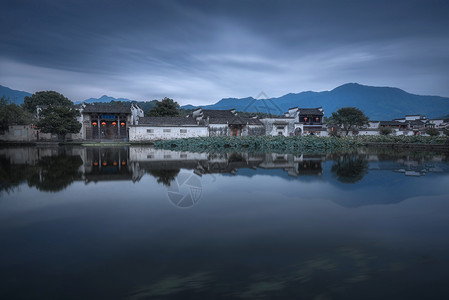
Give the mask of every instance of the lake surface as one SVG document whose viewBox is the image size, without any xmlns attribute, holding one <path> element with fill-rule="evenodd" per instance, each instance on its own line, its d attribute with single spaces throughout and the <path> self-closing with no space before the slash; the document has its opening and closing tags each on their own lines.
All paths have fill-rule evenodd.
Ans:
<svg viewBox="0 0 449 300">
<path fill-rule="evenodd" d="M 449 160 L 448 154 L 414 153 L 395 153 L 367 150 L 354 154 L 299 155 L 238 153 L 218 154 L 178 152 L 141 147 L 98 148 L 94 147 L 26 147 L 22 148 L 0 148 L 1 179 L 0 210 L 0 299 L 443 299 L 449 296 Z"/>
</svg>

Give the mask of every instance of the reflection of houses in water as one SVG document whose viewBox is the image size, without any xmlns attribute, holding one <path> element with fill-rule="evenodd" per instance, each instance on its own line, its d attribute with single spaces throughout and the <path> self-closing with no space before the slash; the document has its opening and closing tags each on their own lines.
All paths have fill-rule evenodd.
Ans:
<svg viewBox="0 0 449 300">
<path fill-rule="evenodd" d="M 206 161 L 199 162 L 198 166 L 194 170 L 195 174 L 200 176 L 204 174 L 212 174 L 225 173 L 236 174 L 237 170 L 245 168 L 256 169 L 263 160 L 265 155 L 261 154 L 237 153 L 222 153 L 220 154 L 209 154 Z"/>
<path fill-rule="evenodd" d="M 445 172 L 444 161 L 444 156 L 440 155 L 436 155 L 428 158 L 423 157 L 417 158 L 412 157 L 408 156 L 399 158 L 390 157 L 386 160 L 379 159 L 378 155 L 371 155 L 368 157 L 369 165 L 369 170 L 372 171 L 380 170 L 381 171 L 392 171 L 396 173 L 401 173 L 407 176 L 417 177 L 424 176 L 428 173 L 440 173 Z"/>
<path fill-rule="evenodd" d="M 259 168 L 268 169 L 281 169 L 287 172 L 290 176 L 311 175 L 322 175 L 322 161 L 327 158 L 324 156 L 302 155 L 298 157 L 290 154 L 250 153 L 195 153 L 156 149 L 145 147 L 130 147 L 130 163 L 138 169 L 147 171 L 154 170 L 173 170 L 188 169 L 193 170 L 195 174 L 201 176 L 205 174 L 218 174 L 223 173 L 236 174 L 239 169 L 255 169 Z"/>
<path fill-rule="evenodd" d="M 38 186 L 43 189 L 53 188 L 47 183 L 53 180 L 55 176 L 64 177 L 68 185 L 74 181 L 81 180 L 87 183 L 92 182 L 122 180 L 139 181 L 146 173 L 158 179 L 160 183 L 167 185 L 176 178 L 181 169 L 192 170 L 196 174 L 200 176 L 207 174 L 236 174 L 239 169 L 252 169 L 281 170 L 294 177 L 306 175 L 313 176 L 320 176 L 323 172 L 323 162 L 327 160 L 335 160 L 335 156 L 313 155 L 300 155 L 265 153 L 196 153 L 162 150 L 146 147 L 23 147 L 19 148 L 6 148 L 0 149 L 0 156 L 4 169 L 13 169 L 18 171 L 3 180 L 15 185 L 26 180 L 33 186 Z M 376 155 L 363 154 L 358 156 L 366 165 L 365 170 L 370 172 L 383 171 L 402 173 L 407 176 L 421 176 L 431 173 L 448 173 L 449 169 L 446 156 L 440 155 L 403 156 L 382 154 Z M 349 160 L 347 165 L 339 166 L 352 169 L 358 161 Z M 52 176 L 42 177 L 44 173 Z M 341 173 L 348 170 L 337 170 Z"/>
<path fill-rule="evenodd" d="M 92 182 L 115 180 L 129 180 L 136 181 L 140 180 L 141 176 L 138 176 L 133 168 L 129 163 L 129 148 L 125 147 L 110 147 L 106 148 L 96 147 L 85 148 L 83 155 L 84 167 L 84 178 L 86 183 Z"/>
<path fill-rule="evenodd" d="M 326 156 L 316 155 L 304 155 L 296 156 L 289 154 L 279 154 L 271 153 L 269 154 L 265 154 L 265 159 L 260 165 L 261 168 L 268 169 L 282 169 L 288 173 L 288 175 L 296 177 L 302 175 L 322 175 L 322 161 L 326 161 Z"/>
</svg>

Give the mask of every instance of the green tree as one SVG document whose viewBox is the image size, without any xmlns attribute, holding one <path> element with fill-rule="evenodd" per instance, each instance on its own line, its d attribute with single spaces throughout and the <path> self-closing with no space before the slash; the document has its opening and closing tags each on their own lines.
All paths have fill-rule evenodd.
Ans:
<svg viewBox="0 0 449 300">
<path fill-rule="evenodd" d="M 425 131 L 425 133 L 431 136 L 438 136 L 440 133 L 438 129 L 434 128 L 427 128 Z"/>
<path fill-rule="evenodd" d="M 39 119 L 37 123 L 38 128 L 44 133 L 50 133 L 57 134 L 60 139 L 65 139 L 68 133 L 78 133 L 83 125 L 76 119 L 79 115 L 80 117 L 80 112 L 72 106 L 73 107 L 61 106 L 49 106 L 41 111 L 39 114 Z"/>
<path fill-rule="evenodd" d="M 347 136 L 349 132 L 362 127 L 368 124 L 369 119 L 362 111 L 354 107 L 345 107 L 340 109 L 336 112 L 332 113 L 332 115 L 329 119 L 329 125 L 335 125 L 339 126 L 344 130 Z"/>
<path fill-rule="evenodd" d="M 379 129 L 379 133 L 382 135 L 389 135 L 393 133 L 393 129 L 392 128 L 387 126 L 388 127 L 380 127 Z"/>
<path fill-rule="evenodd" d="M 178 116 L 180 115 L 179 108 L 179 104 L 172 99 L 166 97 L 161 101 L 156 102 L 156 106 L 149 110 L 147 114 L 149 116 Z"/>
<path fill-rule="evenodd" d="M 28 112 L 24 111 L 21 107 L 13 103 L 9 103 L 9 102 L 6 98 L 2 97 L 0 100 L 0 131 L 6 131 L 10 125 L 26 125 L 31 123 L 31 116 Z"/>
<path fill-rule="evenodd" d="M 73 106 L 73 102 L 61 94 L 57 92 L 53 91 L 41 91 L 34 93 L 31 97 L 25 96 L 24 101 L 23 108 L 29 112 L 35 115 L 37 106 L 43 107 L 50 106 Z"/>
</svg>

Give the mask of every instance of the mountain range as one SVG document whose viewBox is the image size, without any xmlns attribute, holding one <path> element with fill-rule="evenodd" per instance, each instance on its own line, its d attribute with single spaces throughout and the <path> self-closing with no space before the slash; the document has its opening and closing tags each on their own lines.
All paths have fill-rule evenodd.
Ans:
<svg viewBox="0 0 449 300">
<path fill-rule="evenodd" d="M 10 100 L 11 102 L 16 104 L 19 105 L 23 103 L 26 96 L 31 96 L 32 94 L 22 91 L 10 89 L 10 88 L 0 85 L 0 98 L 3 97 Z"/>
<path fill-rule="evenodd" d="M 112 101 L 118 102 L 116 101 L 127 102 L 131 102 L 136 100 L 132 100 L 124 98 L 116 98 L 105 95 L 104 95 L 99 98 L 91 98 L 81 101 L 76 101 L 75 104 L 86 103 L 108 103 Z"/>
<path fill-rule="evenodd" d="M 405 115 L 418 114 L 425 115 L 429 118 L 438 118 L 444 116 L 449 115 L 449 98 L 447 97 L 417 95 L 408 93 L 400 89 L 391 87 L 379 87 L 367 86 L 356 83 L 349 83 L 340 86 L 330 91 L 317 92 L 309 91 L 298 93 L 291 93 L 280 97 L 274 98 L 263 97 L 263 93 L 257 99 L 252 97 L 242 98 L 225 98 L 214 104 L 202 106 L 201 107 L 205 109 L 230 109 L 234 108 L 238 111 L 255 112 L 262 112 L 280 115 L 287 111 L 290 107 L 310 108 L 323 107 L 326 116 L 330 116 L 334 112 L 343 107 L 356 107 L 362 110 L 372 120 L 391 120 L 395 118 L 399 118 Z M 13 90 L 0 85 L 0 97 L 4 96 L 8 98 L 13 102 L 17 104 L 22 104 L 25 96 L 31 96 L 31 94 L 26 92 Z M 84 102 L 89 103 L 117 101 L 133 101 L 125 98 L 114 98 L 105 95 L 99 98 L 91 98 L 76 103 Z M 186 109 L 194 109 L 198 106 L 188 105 L 180 107 Z"/>
<path fill-rule="evenodd" d="M 256 99 L 251 97 L 245 98 L 225 98 L 212 105 L 202 106 L 205 109 L 230 109 L 234 108 L 238 111 L 261 112 L 276 114 L 282 114 L 292 107 L 309 108 L 323 107 L 326 116 L 330 116 L 334 112 L 343 107 L 357 107 L 373 120 L 390 120 L 408 115 L 417 114 L 425 115 L 429 118 L 438 118 L 449 114 L 449 98 L 436 96 L 423 96 L 408 93 L 398 88 L 386 87 L 377 87 L 361 85 L 356 83 L 349 83 L 338 87 L 330 91 L 316 92 L 309 91 L 298 93 L 292 93 L 276 98 Z M 188 105 L 181 108 L 192 109 L 196 107 Z"/>
</svg>

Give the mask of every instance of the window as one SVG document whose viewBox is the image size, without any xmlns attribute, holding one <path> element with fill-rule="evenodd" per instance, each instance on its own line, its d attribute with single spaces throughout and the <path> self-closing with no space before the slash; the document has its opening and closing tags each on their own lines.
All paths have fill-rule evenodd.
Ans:
<svg viewBox="0 0 449 300">
<path fill-rule="evenodd" d="M 187 154 L 180 154 L 180 158 L 187 158 Z"/>
<path fill-rule="evenodd" d="M 150 159 L 154 158 L 154 156 L 150 154 L 146 156 L 148 157 L 146 158 Z"/>
<path fill-rule="evenodd" d="M 171 129 L 163 129 L 163 132 L 166 133 L 170 133 L 171 131 Z"/>
<path fill-rule="evenodd" d="M 278 132 L 279 137 L 280 136 L 283 136 L 284 135 L 283 132 L 279 131 L 281 132 Z"/>
<path fill-rule="evenodd" d="M 278 125 L 277 130 L 284 130 L 284 126 L 279 126 Z"/>
<path fill-rule="evenodd" d="M 164 155 L 164 159 L 166 159 L 169 158 L 167 159 L 171 158 L 171 155 Z"/>
<path fill-rule="evenodd" d="M 147 129 L 147 133 L 154 133 L 154 130 L 152 129 Z"/>
<path fill-rule="evenodd" d="M 180 129 L 180 133 L 185 133 L 183 134 L 187 133 L 187 129 Z"/>
</svg>

